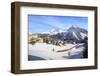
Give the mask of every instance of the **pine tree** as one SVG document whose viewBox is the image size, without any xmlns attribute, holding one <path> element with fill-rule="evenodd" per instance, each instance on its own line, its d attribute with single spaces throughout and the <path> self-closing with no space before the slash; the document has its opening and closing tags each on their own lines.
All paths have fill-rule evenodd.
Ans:
<svg viewBox="0 0 100 76">
<path fill-rule="evenodd" d="M 84 45 L 83 54 L 83 58 L 88 58 L 88 38 L 86 36 L 83 41 Z"/>
</svg>

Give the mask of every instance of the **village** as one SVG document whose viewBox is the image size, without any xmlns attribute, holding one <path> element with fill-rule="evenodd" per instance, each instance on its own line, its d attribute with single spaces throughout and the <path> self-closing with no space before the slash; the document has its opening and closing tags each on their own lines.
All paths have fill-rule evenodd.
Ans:
<svg viewBox="0 0 100 76">
<path fill-rule="evenodd" d="M 28 37 L 28 43 L 34 45 L 36 43 L 44 43 L 51 44 L 59 46 L 64 46 L 65 45 L 66 41 L 61 40 L 50 36 L 47 34 L 40 35 L 36 34 L 34 34 L 30 33 Z M 68 44 L 69 42 L 75 44 L 74 40 L 73 42 L 69 41 L 68 42 L 67 40 Z"/>
</svg>

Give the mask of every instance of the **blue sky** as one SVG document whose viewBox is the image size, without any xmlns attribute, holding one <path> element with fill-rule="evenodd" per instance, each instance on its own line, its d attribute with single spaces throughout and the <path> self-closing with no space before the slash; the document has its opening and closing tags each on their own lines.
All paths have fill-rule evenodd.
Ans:
<svg viewBox="0 0 100 76">
<path fill-rule="evenodd" d="M 84 17 L 70 16 L 52 16 L 38 15 L 30 15 L 29 14 L 28 19 L 29 32 L 36 33 L 45 32 L 49 32 L 53 29 L 67 29 L 72 26 L 81 27 L 85 29 L 88 29 L 88 17 Z"/>
</svg>

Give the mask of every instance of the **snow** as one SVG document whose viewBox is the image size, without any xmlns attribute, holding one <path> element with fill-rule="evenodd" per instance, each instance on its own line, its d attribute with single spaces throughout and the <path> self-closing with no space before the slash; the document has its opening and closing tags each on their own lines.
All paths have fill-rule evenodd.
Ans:
<svg viewBox="0 0 100 76">
<path fill-rule="evenodd" d="M 41 32 L 41 34 L 50 34 L 50 32 Z"/>
<path fill-rule="evenodd" d="M 76 47 L 80 45 L 78 44 L 67 44 L 64 46 L 58 46 L 50 44 L 42 43 L 37 43 L 33 45 L 29 44 L 29 49 L 28 53 L 29 55 L 38 57 L 48 60 L 56 60 L 69 59 L 77 57 L 75 58 L 81 58 L 82 56 L 83 46 L 76 48 Z M 70 50 L 62 52 L 58 52 L 58 50 L 68 49 L 71 48 Z"/>
<path fill-rule="evenodd" d="M 31 31 L 30 33 L 29 31 L 29 35 L 32 35 Z"/>
<path fill-rule="evenodd" d="M 83 40 L 84 38 L 88 35 L 84 33 L 80 33 L 82 37 Z"/>
<path fill-rule="evenodd" d="M 65 30 L 61 29 L 53 29 L 50 31 L 50 35 L 56 35 L 56 34 L 65 32 Z"/>
<path fill-rule="evenodd" d="M 79 39 L 75 33 L 74 31 L 73 34 L 79 41 Z"/>
</svg>

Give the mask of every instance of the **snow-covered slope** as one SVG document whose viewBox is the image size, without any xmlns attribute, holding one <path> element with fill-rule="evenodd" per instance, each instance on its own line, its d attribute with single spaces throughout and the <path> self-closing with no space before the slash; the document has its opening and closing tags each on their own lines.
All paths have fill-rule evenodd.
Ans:
<svg viewBox="0 0 100 76">
<path fill-rule="evenodd" d="M 37 43 L 34 45 L 29 44 L 29 54 L 28 52 L 29 55 L 38 57 L 48 60 L 58 60 L 67 59 L 71 58 L 71 56 L 77 55 L 78 58 L 81 58 L 83 56 L 81 55 L 81 56 L 77 54 L 80 54 L 80 51 L 82 54 L 83 48 L 83 46 L 77 48 L 77 46 L 80 46 L 77 44 L 78 45 L 74 44 L 76 45 L 71 44 L 67 44 L 64 46 L 60 46 L 62 47 L 50 44 L 42 43 Z M 64 52 L 62 51 L 63 52 L 58 52 L 59 49 L 60 51 L 66 49 L 72 48 L 70 47 L 74 47 L 73 48 L 67 51 L 65 50 Z"/>
<path fill-rule="evenodd" d="M 81 34 L 83 40 L 87 35 L 88 34 L 86 34 L 81 32 L 80 34 Z"/>
<path fill-rule="evenodd" d="M 73 32 L 74 37 L 76 37 L 79 41 L 79 39 L 75 32 Z"/>
</svg>

